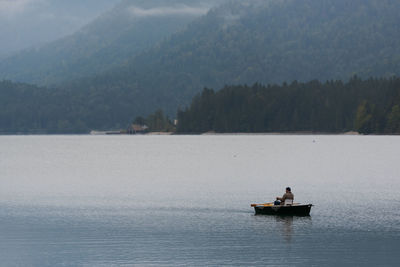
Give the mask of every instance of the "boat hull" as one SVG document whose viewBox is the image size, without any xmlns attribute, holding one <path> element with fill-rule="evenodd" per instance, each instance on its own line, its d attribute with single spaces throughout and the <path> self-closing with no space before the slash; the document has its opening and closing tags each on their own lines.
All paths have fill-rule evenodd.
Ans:
<svg viewBox="0 0 400 267">
<path fill-rule="evenodd" d="M 271 205 L 260 205 L 254 206 L 256 215 L 279 215 L 300 216 L 309 216 L 311 210 L 312 204 L 309 204 L 305 205 L 295 205 L 291 206 Z"/>
</svg>

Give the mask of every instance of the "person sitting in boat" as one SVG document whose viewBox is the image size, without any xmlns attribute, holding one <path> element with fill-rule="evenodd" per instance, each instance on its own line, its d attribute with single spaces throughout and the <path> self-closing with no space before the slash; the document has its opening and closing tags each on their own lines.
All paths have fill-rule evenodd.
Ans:
<svg viewBox="0 0 400 267">
<path fill-rule="evenodd" d="M 277 197 L 275 202 L 273 203 L 276 205 L 283 205 L 285 204 L 285 200 L 287 200 L 288 199 L 293 201 L 291 201 L 293 204 L 294 199 L 294 195 L 291 191 L 291 188 L 289 187 L 286 188 L 286 193 L 281 197 Z"/>
</svg>

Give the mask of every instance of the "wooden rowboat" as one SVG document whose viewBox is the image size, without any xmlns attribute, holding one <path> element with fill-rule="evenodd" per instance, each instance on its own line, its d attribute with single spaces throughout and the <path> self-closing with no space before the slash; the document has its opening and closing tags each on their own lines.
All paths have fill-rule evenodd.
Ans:
<svg viewBox="0 0 400 267">
<path fill-rule="evenodd" d="M 267 203 L 263 204 L 251 204 L 251 207 L 254 207 L 256 215 L 260 214 L 265 215 L 283 215 L 304 216 L 308 216 L 310 215 L 311 207 L 314 205 L 310 204 L 303 205 L 299 203 L 295 203 L 292 205 L 274 205 L 274 203 Z"/>
</svg>

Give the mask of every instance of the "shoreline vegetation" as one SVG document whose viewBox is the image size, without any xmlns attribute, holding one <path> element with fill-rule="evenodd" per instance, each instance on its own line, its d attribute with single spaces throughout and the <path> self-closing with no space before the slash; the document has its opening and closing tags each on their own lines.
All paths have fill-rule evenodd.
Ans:
<svg viewBox="0 0 400 267">
<path fill-rule="evenodd" d="M 181 134 L 204 135 L 356 135 L 400 135 L 400 78 L 396 77 L 363 80 L 354 75 L 347 83 L 338 80 L 322 83 L 316 80 L 305 83 L 295 81 L 290 84 L 284 83 L 280 85 L 264 85 L 257 83 L 252 86 L 243 85 L 227 86 L 217 91 L 206 88 L 192 99 L 191 104 L 183 110 L 177 110 L 177 120 L 172 121 L 160 109 L 146 118 L 137 117 L 129 128 L 118 133 L 123 134 L 154 134 L 162 135 Z"/>
<path fill-rule="evenodd" d="M 114 117 L 115 125 L 128 125 L 124 127 L 103 128 L 91 127 L 93 122 L 88 114 L 73 113 L 73 119 L 68 119 L 70 107 L 65 107 L 56 103 L 61 100 L 46 102 L 52 107 L 41 106 L 35 107 L 41 103 L 25 105 L 22 110 L 8 106 L 7 98 L 0 100 L 5 105 L 0 105 L 0 135 L 25 134 L 89 134 L 150 134 L 154 135 L 183 134 L 284 134 L 288 135 L 309 134 L 353 134 L 396 135 L 400 134 L 400 77 L 361 79 L 354 75 L 347 83 L 339 80 L 322 82 L 316 80 L 304 83 L 295 81 L 290 84 L 286 83 L 279 85 L 264 85 L 257 83 L 251 86 L 245 85 L 226 86 L 218 91 L 206 88 L 194 97 L 189 105 L 183 109 L 178 109 L 176 119 L 172 119 L 160 109 L 146 117 L 138 116 L 131 123 L 127 123 L 110 107 L 110 115 Z M 48 90 L 30 85 L 0 81 L 0 91 L 9 92 L 10 99 L 18 99 L 18 95 L 29 93 L 33 96 L 40 94 L 40 90 Z M 102 117 L 96 117 L 96 124 L 101 124 Z M 22 116 L 14 116 L 10 111 L 14 110 Z M 70 99 L 71 106 L 77 105 Z M 129 117 L 126 113 L 122 117 Z"/>
<path fill-rule="evenodd" d="M 152 132 L 137 134 L 128 134 L 124 132 L 102 131 L 93 131 L 89 133 L 44 133 L 46 132 L 38 133 L 0 133 L 0 136 L 136 136 L 191 136 L 400 136 L 400 134 L 364 134 L 356 132 L 333 133 L 325 132 L 271 132 L 249 133 L 236 132 L 218 133 L 214 132 L 198 133 L 188 133 L 166 132 Z"/>
<path fill-rule="evenodd" d="M 363 80 L 354 75 L 347 83 L 338 80 L 322 83 L 316 80 L 305 83 L 295 81 L 290 84 L 284 83 L 280 85 L 264 85 L 256 83 L 252 86 L 243 85 L 227 86 L 218 91 L 206 88 L 201 93 L 194 97 L 190 105 L 183 110 L 178 111 L 177 133 L 205 133 L 209 132 L 224 133 L 238 132 L 243 133 L 263 133 L 267 132 L 290 133 L 322 133 L 339 134 L 353 132 L 364 134 L 400 134 L 400 78 L 396 77 Z"/>
</svg>

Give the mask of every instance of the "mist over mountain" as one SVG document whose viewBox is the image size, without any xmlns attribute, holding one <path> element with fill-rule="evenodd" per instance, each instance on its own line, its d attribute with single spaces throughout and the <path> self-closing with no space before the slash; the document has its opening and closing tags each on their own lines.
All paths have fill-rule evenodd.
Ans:
<svg viewBox="0 0 400 267">
<path fill-rule="evenodd" d="M 171 40 L 137 58 L 130 66 L 133 71 L 141 73 L 138 77 L 151 72 L 168 72 L 168 77 L 164 76 L 159 80 L 166 81 L 184 76 L 192 76 L 191 81 L 205 86 L 219 87 L 227 83 L 232 84 L 253 83 L 257 81 L 265 83 L 280 83 L 286 81 L 300 80 L 305 81 L 316 79 L 324 80 L 331 79 L 347 79 L 356 74 L 362 77 L 377 76 L 390 76 L 400 73 L 400 32 L 399 22 L 400 1 L 391 0 L 378 1 L 374 0 L 290 0 L 274 1 L 251 0 L 230 3 L 213 10 L 206 16 L 192 24 L 186 31 L 174 36 Z"/>
<path fill-rule="evenodd" d="M 372 76 L 387 77 L 400 74 L 400 15 L 400 2 L 393 0 L 380 1 L 376 0 L 284 0 L 280 1 L 266 0 L 231 1 L 213 9 L 206 15 L 190 24 L 187 28 L 149 50 L 139 54 L 124 67 L 117 68 L 105 75 L 99 75 L 93 79 L 85 79 L 71 84 L 69 88 L 90 88 L 101 91 L 119 88 L 136 96 L 132 98 L 132 110 L 137 113 L 147 113 L 152 109 L 160 107 L 172 114 L 178 106 L 184 106 L 202 87 L 220 88 L 226 84 L 279 83 L 296 80 L 300 81 L 340 79 L 347 80 L 354 75 L 365 78 Z M 147 102 L 144 109 L 136 108 Z"/>
<path fill-rule="evenodd" d="M 0 34 L 1 38 L 0 49 L 0 58 L 26 48 L 35 47 L 73 33 L 80 28 L 91 21 L 96 17 L 116 4 L 119 0 L 17 0 L 0 0 Z"/>
<path fill-rule="evenodd" d="M 112 11 L 70 38 L 50 45 L 36 52 L 5 61 L 0 65 L 0 76 L 15 80 L 38 81 L 45 84 L 60 82 L 57 88 L 51 90 L 36 88 L 34 94 L 27 94 L 27 90 L 17 90 L 11 99 L 12 107 L 49 99 L 58 105 L 45 105 L 37 116 L 48 118 L 58 131 L 64 129 L 110 129 L 126 125 L 139 115 L 145 116 L 160 108 L 172 117 L 176 114 L 177 108 L 186 106 L 203 87 L 221 88 L 226 84 L 280 83 L 284 82 L 339 79 L 346 81 L 355 74 L 362 78 L 375 77 L 387 77 L 400 74 L 400 2 L 395 0 L 248 0 L 223 2 L 204 15 L 206 7 L 179 2 L 171 8 L 171 4 L 159 6 L 166 1 L 138 1 L 123 2 Z M 126 18 L 120 14 L 120 9 L 131 14 L 135 23 L 126 25 Z M 162 36 L 157 30 L 169 25 L 175 29 Z M 38 128 L 45 129 L 49 122 L 41 118 Z M 158 39 L 150 37 L 150 27 Z M 70 78 L 68 82 L 61 83 L 62 77 Z M 188 16 L 186 26 L 181 23 Z M 126 31 L 115 31 L 126 26 Z M 60 114 L 56 119 L 52 114 Z M 80 79 L 82 74 L 89 76 Z M 32 56 L 32 62 L 26 59 Z M 143 21 L 143 27 L 138 26 Z"/>
<path fill-rule="evenodd" d="M 0 78 L 45 85 L 55 84 L 68 80 L 103 72 L 121 64 L 146 49 L 151 47 L 161 40 L 182 29 L 193 20 L 207 13 L 210 8 L 225 0 L 171 0 L 167 1 L 155 0 L 123 0 L 118 5 L 72 35 L 35 49 L 27 50 L 0 62 Z"/>
</svg>

